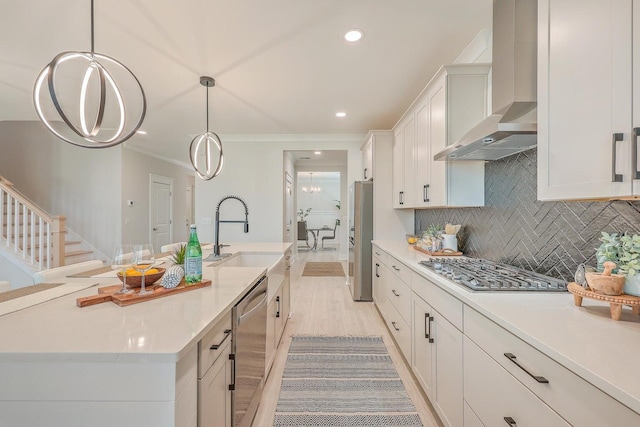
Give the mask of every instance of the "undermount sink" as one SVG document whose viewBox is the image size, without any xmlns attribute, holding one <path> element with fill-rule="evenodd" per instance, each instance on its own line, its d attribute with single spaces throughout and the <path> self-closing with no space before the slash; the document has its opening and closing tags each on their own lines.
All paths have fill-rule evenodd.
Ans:
<svg viewBox="0 0 640 427">
<path fill-rule="evenodd" d="M 239 254 L 223 259 L 214 264 L 215 267 L 264 267 L 270 270 L 281 260 L 283 256 L 282 254 L 265 253 L 239 253 Z"/>
</svg>

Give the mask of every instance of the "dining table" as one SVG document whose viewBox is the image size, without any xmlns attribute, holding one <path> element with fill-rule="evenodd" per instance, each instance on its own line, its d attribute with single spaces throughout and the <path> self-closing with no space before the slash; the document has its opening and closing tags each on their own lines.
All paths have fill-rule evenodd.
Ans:
<svg viewBox="0 0 640 427">
<path fill-rule="evenodd" d="M 324 226 L 320 228 L 307 228 L 307 231 L 312 233 L 312 235 L 314 239 L 313 244 L 311 247 L 312 250 L 317 250 L 317 245 L 320 235 L 320 233 L 324 231 L 331 232 L 334 230 L 328 226 Z"/>
</svg>

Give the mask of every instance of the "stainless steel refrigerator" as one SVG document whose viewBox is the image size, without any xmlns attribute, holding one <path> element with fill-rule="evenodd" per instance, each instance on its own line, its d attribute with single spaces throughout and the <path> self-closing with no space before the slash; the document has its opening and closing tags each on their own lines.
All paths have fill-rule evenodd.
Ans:
<svg viewBox="0 0 640 427">
<path fill-rule="evenodd" d="M 372 247 L 371 242 L 373 238 L 373 181 L 356 181 L 350 186 L 349 205 L 349 285 L 353 299 L 357 301 L 372 301 Z"/>
</svg>

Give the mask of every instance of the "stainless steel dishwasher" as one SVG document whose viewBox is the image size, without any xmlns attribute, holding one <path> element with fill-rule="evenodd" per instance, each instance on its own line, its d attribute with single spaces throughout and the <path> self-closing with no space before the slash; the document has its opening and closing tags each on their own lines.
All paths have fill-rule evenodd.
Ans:
<svg viewBox="0 0 640 427">
<path fill-rule="evenodd" d="M 232 393 L 232 426 L 237 427 L 247 427 L 251 426 L 261 399 L 264 381 L 266 354 L 267 293 L 268 278 L 265 276 L 248 292 L 232 310 L 232 353 L 230 357 L 233 363 L 233 370 L 232 383 L 229 387 Z"/>
</svg>

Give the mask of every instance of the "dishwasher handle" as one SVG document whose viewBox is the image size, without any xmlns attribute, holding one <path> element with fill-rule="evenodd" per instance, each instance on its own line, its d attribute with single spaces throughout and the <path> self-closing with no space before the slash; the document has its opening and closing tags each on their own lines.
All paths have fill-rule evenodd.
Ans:
<svg viewBox="0 0 640 427">
<path fill-rule="evenodd" d="M 254 300 L 262 295 L 265 295 L 258 304 L 250 310 L 242 315 L 238 316 L 237 323 L 239 325 L 246 321 L 250 318 L 257 312 L 258 312 L 267 305 L 267 289 L 258 293 L 252 296 L 251 300 L 246 302 L 250 302 Z"/>
</svg>

